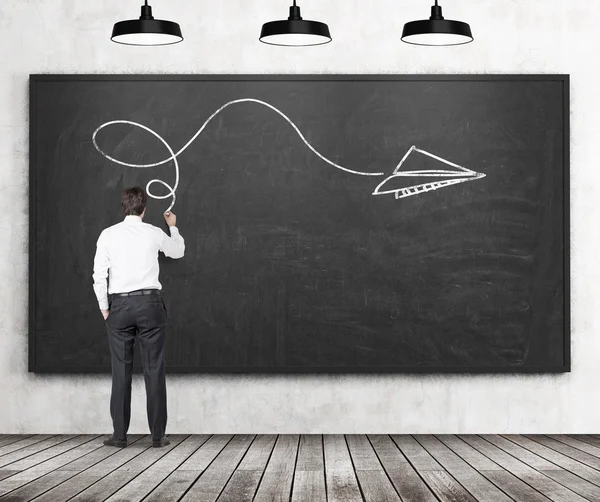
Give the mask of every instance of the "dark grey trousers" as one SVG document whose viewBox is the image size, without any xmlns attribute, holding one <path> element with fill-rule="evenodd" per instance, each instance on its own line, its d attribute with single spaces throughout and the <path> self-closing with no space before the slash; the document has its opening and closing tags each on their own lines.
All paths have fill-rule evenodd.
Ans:
<svg viewBox="0 0 600 502">
<path fill-rule="evenodd" d="M 137 338 L 141 352 L 146 390 L 148 423 L 153 439 L 161 439 L 165 434 L 167 419 L 167 406 L 164 355 L 164 347 L 167 319 L 167 313 L 162 299 L 158 293 L 156 295 L 121 297 L 115 297 L 111 300 L 106 325 L 111 355 L 112 375 L 112 388 L 110 409 L 115 436 L 120 439 L 126 439 L 130 422 L 131 408 L 131 392 L 133 367 L 134 343 Z"/>
</svg>

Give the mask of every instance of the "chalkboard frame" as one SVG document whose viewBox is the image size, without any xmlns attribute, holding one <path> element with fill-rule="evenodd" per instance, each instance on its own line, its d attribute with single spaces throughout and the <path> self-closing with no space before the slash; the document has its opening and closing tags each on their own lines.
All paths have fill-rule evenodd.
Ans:
<svg viewBox="0 0 600 502">
<path fill-rule="evenodd" d="M 30 74 L 29 85 L 29 208 L 28 343 L 28 372 L 35 373 L 64 374 L 69 372 L 62 367 L 40 365 L 35 358 L 35 330 L 36 308 L 35 304 L 36 278 L 35 248 L 36 244 L 35 221 L 36 193 L 36 144 L 37 140 L 36 121 L 36 89 L 38 83 L 50 81 L 104 81 L 287 81 L 420 81 L 424 82 L 457 81 L 488 81 L 501 82 L 524 81 L 552 81 L 561 82 L 563 86 L 563 214 L 564 221 L 563 232 L 564 307 L 563 365 L 476 367 L 451 366 L 427 367 L 229 367 L 225 369 L 213 367 L 179 367 L 167 369 L 171 373 L 279 373 L 362 373 L 379 374 L 384 373 L 407 374 L 415 373 L 442 374 L 521 374 L 566 373 L 571 372 L 571 332 L 570 241 L 570 74 L 420 74 L 402 75 L 380 74 L 357 75 L 337 74 L 254 74 L 250 75 L 234 74 L 110 74 Z M 97 367 L 86 367 L 75 373 L 106 373 Z"/>
</svg>

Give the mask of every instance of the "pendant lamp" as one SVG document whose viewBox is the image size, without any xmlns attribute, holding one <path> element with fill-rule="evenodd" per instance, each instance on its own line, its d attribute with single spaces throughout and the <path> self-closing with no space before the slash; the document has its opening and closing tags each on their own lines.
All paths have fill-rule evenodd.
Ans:
<svg viewBox="0 0 600 502">
<path fill-rule="evenodd" d="M 438 4 L 438 0 L 435 0 L 435 4 L 431 9 L 431 17 L 427 20 L 421 20 L 409 22 L 405 24 L 402 35 L 402 41 L 410 44 L 432 46 L 447 46 L 467 44 L 473 41 L 473 38 L 469 24 L 460 21 L 446 20 L 442 15 L 442 8 Z"/>
<path fill-rule="evenodd" d="M 183 39 L 179 24 L 171 21 L 157 20 L 152 16 L 152 8 L 148 4 L 148 0 L 145 0 L 145 4 L 141 8 L 141 15 L 139 19 L 129 20 L 117 22 L 114 26 L 111 39 L 114 42 L 127 45 L 148 46 L 170 45 L 181 42 Z"/>
<path fill-rule="evenodd" d="M 327 24 L 316 21 L 303 20 L 300 14 L 300 9 L 296 4 L 295 0 L 290 8 L 290 14 L 288 19 L 268 22 L 263 25 L 259 39 L 261 42 L 272 45 L 289 46 L 307 46 L 322 45 L 331 42 L 332 39 Z"/>
</svg>

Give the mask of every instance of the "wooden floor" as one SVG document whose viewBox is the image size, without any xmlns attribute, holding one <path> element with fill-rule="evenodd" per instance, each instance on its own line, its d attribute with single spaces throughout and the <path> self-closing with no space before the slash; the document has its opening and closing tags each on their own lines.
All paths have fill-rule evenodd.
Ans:
<svg viewBox="0 0 600 502">
<path fill-rule="evenodd" d="M 241 502 L 245 501 L 416 502 L 465 502 L 482 501 L 561 502 L 600 502 L 600 435 L 565 436 L 545 435 L 418 435 L 171 435 L 171 446 L 152 449 L 149 436 L 130 436 L 130 444 L 125 450 L 103 446 L 102 441 L 108 436 L 86 435 L 0 435 L 0 502 L 124 501 L 133 502 L 198 501 Z"/>
</svg>

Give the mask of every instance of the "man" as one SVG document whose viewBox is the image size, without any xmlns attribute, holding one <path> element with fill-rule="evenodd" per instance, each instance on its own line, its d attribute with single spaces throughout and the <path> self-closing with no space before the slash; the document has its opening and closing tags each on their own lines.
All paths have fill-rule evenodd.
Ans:
<svg viewBox="0 0 600 502">
<path fill-rule="evenodd" d="M 110 408 L 114 431 L 112 437 L 103 442 L 106 446 L 127 447 L 127 433 L 130 421 L 131 392 L 134 343 L 137 337 L 141 351 L 147 399 L 147 414 L 154 447 L 160 447 L 170 443 L 165 436 L 167 417 L 166 388 L 164 361 L 164 343 L 167 320 L 167 313 L 160 292 L 158 253 L 162 252 L 168 257 L 177 259 L 183 257 L 185 248 L 184 240 L 176 227 L 176 215 L 171 212 L 164 213 L 164 217 L 170 229 L 170 238 L 164 231 L 142 221 L 146 211 L 147 195 L 140 187 L 125 189 L 122 195 L 122 205 L 125 215 L 124 221 L 104 230 L 99 237 L 94 262 L 94 290 L 105 320 L 111 354 L 112 376 L 112 387 Z"/>
</svg>

